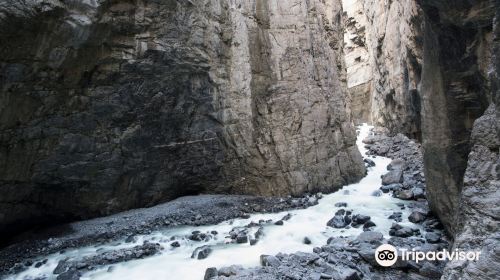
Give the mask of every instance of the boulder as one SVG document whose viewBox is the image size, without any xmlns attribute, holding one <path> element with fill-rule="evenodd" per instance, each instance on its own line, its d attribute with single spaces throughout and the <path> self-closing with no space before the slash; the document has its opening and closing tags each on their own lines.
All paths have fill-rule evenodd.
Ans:
<svg viewBox="0 0 500 280">
<path fill-rule="evenodd" d="M 347 203 L 345 202 L 338 202 L 333 205 L 336 207 L 347 207 Z"/>
<path fill-rule="evenodd" d="M 416 187 L 412 189 L 413 197 L 415 199 L 424 199 L 426 198 L 425 193 L 423 189 L 418 187 Z"/>
<path fill-rule="evenodd" d="M 260 257 L 260 261 L 262 266 L 266 266 L 277 267 L 281 265 L 281 262 L 277 257 L 268 255 L 261 255 Z"/>
<path fill-rule="evenodd" d="M 387 193 L 391 191 L 397 191 L 401 189 L 403 187 L 402 184 L 396 183 L 398 184 L 383 185 L 380 189 L 383 193 Z"/>
<path fill-rule="evenodd" d="M 400 158 L 395 158 L 397 159 L 392 160 L 390 164 L 387 167 L 387 169 L 392 171 L 393 170 L 403 170 L 404 168 L 405 162 L 404 160 Z"/>
<path fill-rule="evenodd" d="M 195 249 L 191 257 L 192 258 L 200 259 L 204 259 L 208 257 L 211 253 L 213 251 L 211 247 L 206 245 L 205 245 Z"/>
<path fill-rule="evenodd" d="M 69 271 L 62 273 L 61 274 L 57 276 L 56 280 L 79 280 L 81 275 L 79 271 L 75 270 L 69 270 Z"/>
<path fill-rule="evenodd" d="M 366 166 L 368 167 L 372 167 L 376 165 L 374 161 L 368 158 L 364 158 L 363 160 Z"/>
<path fill-rule="evenodd" d="M 368 221 L 363 225 L 363 229 L 371 229 L 369 228 L 374 227 L 377 225 L 372 221 Z"/>
<path fill-rule="evenodd" d="M 414 211 L 409 215 L 408 220 L 413 223 L 420 223 L 425 220 L 426 216 L 425 214 L 419 211 Z"/>
<path fill-rule="evenodd" d="M 209 280 L 217 277 L 218 275 L 218 273 L 217 268 L 213 267 L 212 267 L 206 269 L 204 277 L 204 280 Z"/>
<path fill-rule="evenodd" d="M 352 216 L 352 221 L 358 224 L 363 224 L 370 220 L 371 218 L 370 216 L 359 214 Z"/>
<path fill-rule="evenodd" d="M 381 232 L 371 231 L 365 231 L 367 232 L 362 232 L 355 240 L 361 243 L 362 242 L 374 244 L 378 244 L 382 242 L 383 238 L 383 234 Z"/>
<path fill-rule="evenodd" d="M 395 193 L 395 197 L 404 200 L 412 200 L 413 198 L 413 192 L 410 190 L 400 190 Z"/>
<path fill-rule="evenodd" d="M 388 185 L 392 184 L 401 183 L 403 182 L 403 171 L 399 169 L 395 170 L 392 170 L 390 171 L 386 174 L 382 176 L 382 184 L 384 185 Z"/>
<path fill-rule="evenodd" d="M 347 226 L 348 225 L 345 221 L 343 216 L 337 215 L 335 215 L 332 219 L 327 222 L 327 226 L 333 227 L 336 228 L 343 228 Z"/>
<path fill-rule="evenodd" d="M 247 243 L 248 241 L 248 236 L 244 233 L 240 233 L 236 238 L 236 242 L 239 244 Z"/>
</svg>

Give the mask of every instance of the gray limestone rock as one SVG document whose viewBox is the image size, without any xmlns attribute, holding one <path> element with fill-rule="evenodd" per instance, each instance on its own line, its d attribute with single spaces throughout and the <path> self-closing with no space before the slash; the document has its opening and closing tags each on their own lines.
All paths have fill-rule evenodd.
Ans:
<svg viewBox="0 0 500 280">
<path fill-rule="evenodd" d="M 11 234 L 38 224 L 102 216 L 132 208 L 149 206 L 181 196 L 201 193 L 230 193 L 264 195 L 299 195 L 305 192 L 330 192 L 345 184 L 357 181 L 365 174 L 365 168 L 355 144 L 355 132 L 348 109 L 342 41 L 341 5 L 339 0 L 289 2 L 209 0 L 193 1 L 43 1 L 13 1 L 11 5 L 0 5 L 0 177 L 0 235 Z"/>
</svg>

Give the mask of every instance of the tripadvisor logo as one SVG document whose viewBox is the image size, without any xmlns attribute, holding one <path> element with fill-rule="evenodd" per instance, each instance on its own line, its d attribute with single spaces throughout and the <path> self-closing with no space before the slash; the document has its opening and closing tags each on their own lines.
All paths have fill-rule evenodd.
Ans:
<svg viewBox="0 0 500 280">
<path fill-rule="evenodd" d="M 375 258 L 378 264 L 382 266 L 387 267 L 394 265 L 396 262 L 398 257 L 398 253 L 395 247 L 391 245 L 387 244 L 383 244 L 376 249 L 375 254 Z"/>
<path fill-rule="evenodd" d="M 417 251 L 414 249 L 410 250 L 406 249 L 399 249 L 399 252 L 394 246 L 387 244 L 383 244 L 376 249 L 375 254 L 375 258 L 378 264 L 384 267 L 388 267 L 394 265 L 398 259 L 398 255 L 400 255 L 401 260 L 404 261 L 412 260 L 418 263 L 425 260 L 432 261 L 436 260 L 441 261 L 448 260 L 475 261 L 479 260 L 480 254 L 482 252 L 466 251 L 461 251 L 457 249 L 451 252 L 447 250 L 437 251 L 431 251 L 427 252 Z"/>
</svg>

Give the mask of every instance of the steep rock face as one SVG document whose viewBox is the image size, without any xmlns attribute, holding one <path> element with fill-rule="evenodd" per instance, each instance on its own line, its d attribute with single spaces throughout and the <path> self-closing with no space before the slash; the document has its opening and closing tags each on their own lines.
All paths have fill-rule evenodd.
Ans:
<svg viewBox="0 0 500 280">
<path fill-rule="evenodd" d="M 241 193 L 267 195 L 299 194 L 309 191 L 331 191 L 341 185 L 359 179 L 365 172 L 360 155 L 355 146 L 355 132 L 348 116 L 342 47 L 341 6 L 338 1 L 219 1 L 139 1 L 35 0 L 0 6 L 0 71 L 1 75 L 0 102 L 0 225 L 2 232 L 14 232 L 37 223 L 102 215 L 130 208 L 150 205 L 184 195 L 205 192 Z"/>
<path fill-rule="evenodd" d="M 420 95 L 418 88 L 421 79 L 422 39 L 422 11 L 414 0 L 391 1 L 365 0 L 363 4 L 364 12 L 368 19 L 368 40 L 373 74 L 372 85 L 372 120 L 375 125 L 387 127 L 391 133 L 403 133 L 413 138 L 420 138 Z"/>
<path fill-rule="evenodd" d="M 367 41 L 367 28 L 369 28 L 366 15 L 364 13 L 363 2 L 360 0 L 342 0 L 345 16 L 344 49 L 347 74 L 347 83 L 349 95 L 351 103 L 351 109 L 353 120 L 359 123 L 366 122 L 372 123 L 371 118 L 372 81 L 373 77 L 371 59 L 369 48 Z"/>
<path fill-rule="evenodd" d="M 464 179 L 464 186 L 459 198 L 459 203 L 455 228 L 454 244 L 453 249 L 459 249 L 465 251 L 481 251 L 479 262 L 453 260 L 447 265 L 443 279 L 497 279 L 500 272 L 500 226 L 498 222 L 500 218 L 500 207 L 498 203 L 500 199 L 500 139 L 497 135 L 496 125 L 500 119 L 497 118 L 494 105 L 492 105 L 483 116 L 476 120 L 472 133 L 472 141 L 473 146 L 468 158 L 468 163 Z"/>
<path fill-rule="evenodd" d="M 343 0 L 344 7 L 347 17 L 345 40 L 346 47 L 345 51 L 348 80 L 348 88 L 351 96 L 353 116 L 355 120 L 372 122 L 374 125 L 387 127 L 391 133 L 404 133 L 413 138 L 420 138 L 420 95 L 418 90 L 421 74 L 422 46 L 422 11 L 414 0 L 396 1 L 350 0 Z"/>
<path fill-rule="evenodd" d="M 492 99 L 494 103 L 490 105 L 484 115 L 475 121 L 471 136 L 471 144 L 472 148 L 468 158 L 467 168 L 465 173 L 463 189 L 459 198 L 454 249 L 481 251 L 481 256 L 478 262 L 465 261 L 467 262 L 453 261 L 448 264 L 443 275 L 443 279 L 497 279 L 500 272 L 500 218 L 500 207 L 498 203 L 500 199 L 500 108 L 499 98 L 500 94 L 500 5 L 498 5 L 496 19 L 494 23 L 490 75 Z"/>
<path fill-rule="evenodd" d="M 481 116 L 486 108 L 491 97 L 488 80 L 488 69 L 491 59 L 491 52 L 492 24 L 495 11 L 500 6 L 493 1 L 430 1 L 423 0 L 421 4 L 426 16 L 424 48 L 424 60 L 421 86 L 422 98 L 422 133 L 428 197 L 431 206 L 451 234 L 455 233 L 457 224 L 455 218 L 459 208 L 459 198 L 463 183 L 463 178 L 467 163 L 467 156 L 470 150 L 469 142 L 473 121 Z"/>
</svg>

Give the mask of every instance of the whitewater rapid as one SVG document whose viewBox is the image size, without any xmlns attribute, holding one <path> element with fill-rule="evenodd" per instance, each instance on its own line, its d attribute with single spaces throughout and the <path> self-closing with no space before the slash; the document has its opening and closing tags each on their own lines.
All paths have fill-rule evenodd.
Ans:
<svg viewBox="0 0 500 280">
<path fill-rule="evenodd" d="M 268 214 L 254 214 L 248 219 L 235 219 L 215 225 L 169 228 L 146 235 L 139 235 L 135 242 L 127 243 L 123 240 L 104 245 L 79 248 L 42 257 L 33 261 L 48 259 L 46 264 L 38 268 L 32 267 L 22 273 L 6 278 L 13 280 L 25 280 L 44 276 L 54 280 L 57 275 L 52 274 L 59 261 L 65 259 L 80 258 L 108 251 L 137 246 L 146 241 L 160 243 L 165 249 L 158 255 L 150 257 L 102 267 L 83 275 L 81 279 L 131 280 L 182 279 L 203 279 L 205 270 L 210 267 L 221 267 L 233 265 L 241 265 L 245 267 L 259 266 L 259 255 L 274 255 L 278 253 L 311 252 L 314 247 L 325 245 L 329 237 L 338 236 L 357 236 L 362 232 L 362 228 L 337 229 L 325 226 L 339 208 L 334 206 L 338 202 L 344 202 L 348 204 L 346 209 L 352 209 L 354 214 L 368 215 L 376 225 L 372 230 L 381 232 L 389 239 L 389 229 L 394 221 L 387 218 L 394 212 L 402 212 L 403 225 L 416 227 L 406 219 L 410 213 L 407 207 L 402 210 L 399 205 L 408 203 L 386 194 L 377 197 L 372 194 L 381 187 L 381 176 L 387 172 L 386 168 L 391 160 L 384 157 L 370 157 L 377 165 L 368 169 L 368 174 L 358 183 L 349 185 L 332 194 L 324 195 L 317 205 L 304 209 Z M 289 213 L 292 217 L 281 226 L 272 223 L 264 226 L 264 234 L 253 247 L 249 243 L 239 244 L 225 244 L 225 238 L 233 228 L 246 225 L 253 221 L 257 223 L 261 220 L 279 220 Z M 196 242 L 185 237 L 194 231 L 208 232 L 217 231 L 217 237 L 208 241 Z M 367 153 L 362 140 L 370 134 L 371 126 L 363 125 L 358 128 L 357 147 L 365 158 Z M 203 245 L 212 245 L 213 251 L 208 258 L 201 260 L 191 258 L 193 251 Z M 174 249 L 170 244 L 173 236 L 182 245 Z M 303 243 L 305 236 L 313 243 L 309 245 Z"/>
</svg>

